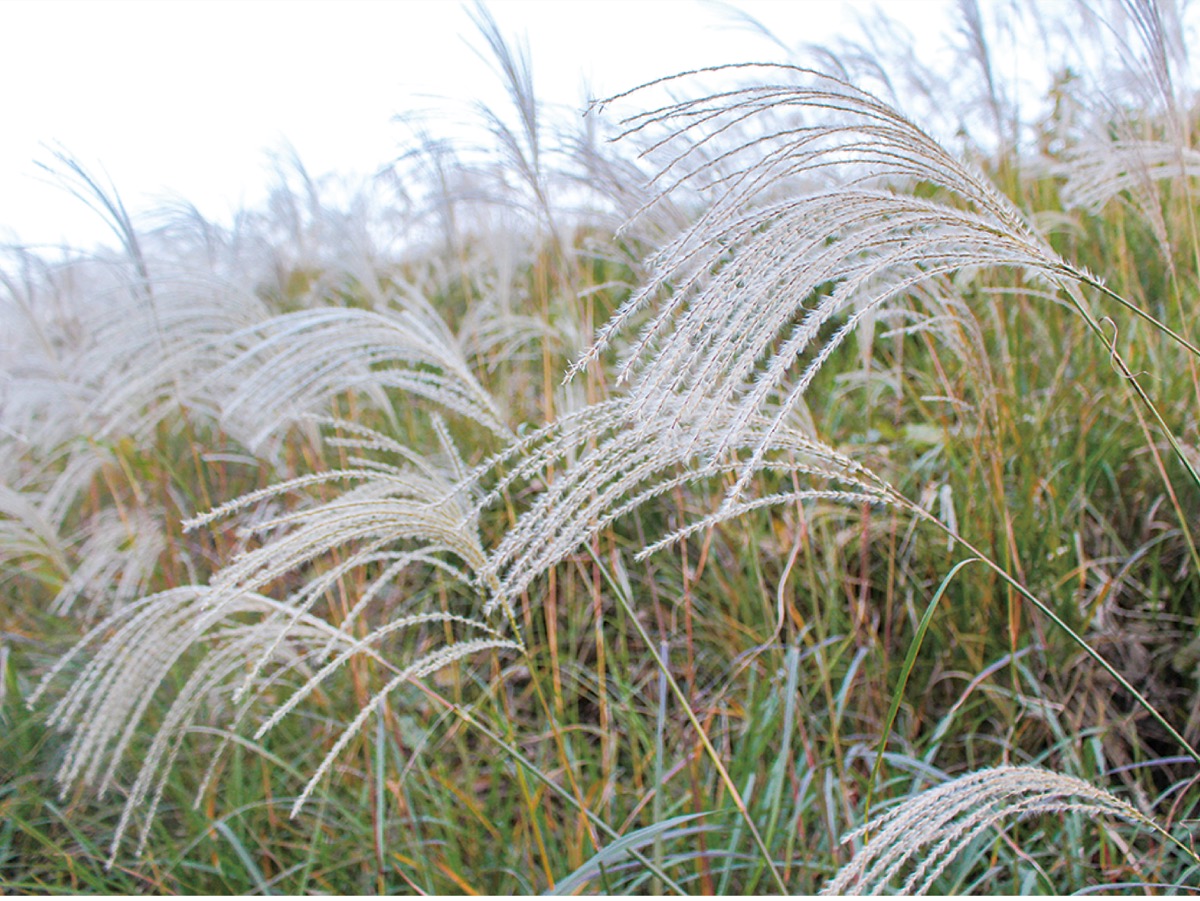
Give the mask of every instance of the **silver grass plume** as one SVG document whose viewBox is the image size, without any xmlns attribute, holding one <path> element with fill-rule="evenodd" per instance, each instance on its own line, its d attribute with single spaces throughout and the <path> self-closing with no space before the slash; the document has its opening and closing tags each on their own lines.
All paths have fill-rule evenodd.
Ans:
<svg viewBox="0 0 1200 901">
<path fill-rule="evenodd" d="M 264 304 L 243 291 L 233 291 L 197 278 L 181 274 L 156 281 L 154 295 L 148 299 L 131 291 L 90 304 L 83 326 L 90 339 L 88 347 L 74 360 L 77 377 L 91 394 L 86 415 L 90 421 L 80 432 L 105 439 L 129 435 L 143 442 L 158 421 L 186 406 L 214 414 L 219 400 L 205 390 L 205 375 L 225 361 L 220 348 L 227 335 L 244 328 L 266 316 Z"/>
<path fill-rule="evenodd" d="M 1062 71 L 1071 73 L 1071 79 L 1064 82 L 1055 121 L 1064 147 L 1059 158 L 1045 163 L 1049 174 L 1064 179 L 1063 201 L 1095 212 L 1117 196 L 1125 196 L 1152 230 L 1168 265 L 1174 266 L 1168 227 L 1164 220 L 1160 182 L 1170 180 L 1182 185 L 1185 192 L 1200 170 L 1200 156 L 1193 150 L 1188 111 L 1192 103 L 1184 86 L 1188 84 L 1188 59 L 1183 5 L 1169 0 L 1116 0 L 1103 4 L 1078 4 L 1081 17 L 1069 23 L 1033 4 L 1029 7 L 1045 34 L 1046 45 L 1061 59 Z M 1092 127 L 1080 128 L 1076 106 L 1089 111 Z"/>
<path fill-rule="evenodd" d="M 227 620 L 199 622 L 207 604 L 208 588 L 188 586 L 153 595 L 118 611 L 94 627 L 46 676 L 28 702 L 35 703 L 48 686 L 90 647 L 91 653 L 51 713 L 48 724 L 72 731 L 57 778 L 63 793 L 76 781 L 93 788 L 101 797 L 112 786 L 117 767 L 129 750 L 145 713 L 167 675 L 192 651 L 200 647 L 206 652 L 174 699 L 148 750 L 140 756 L 137 779 L 127 795 L 121 819 L 109 850 L 113 856 L 135 813 L 144 817 L 143 842 L 171 765 L 179 751 L 185 734 L 194 726 L 205 704 L 219 704 L 219 694 L 225 683 L 244 672 L 246 656 L 276 637 L 281 623 L 278 602 L 261 596 L 244 595 L 225 607 Z M 277 659 L 303 648 L 304 642 L 329 642 L 331 628 L 314 617 L 306 617 L 302 627 L 289 629 L 288 642 L 276 646 Z M 238 623 L 239 615 L 266 614 L 268 618 L 249 626 Z M 145 810 L 141 806 L 149 795 L 153 802 Z M 300 652 L 293 665 L 305 656 Z"/>
<path fill-rule="evenodd" d="M 472 482 L 507 463 L 508 471 L 480 501 L 480 507 L 495 502 L 514 481 L 539 479 L 553 468 L 555 476 L 493 549 L 480 573 L 481 587 L 491 593 L 485 612 L 501 607 L 508 609 L 532 581 L 621 517 L 681 485 L 694 484 L 744 469 L 745 464 L 734 454 L 720 458 L 724 420 L 714 417 L 693 429 L 683 412 L 668 407 L 663 422 L 638 420 L 630 411 L 628 398 L 590 405 L 515 443 L 474 472 Z M 732 506 L 680 528 L 640 552 L 643 557 L 688 534 L 758 507 L 807 500 L 827 499 L 847 503 L 889 503 L 895 491 L 866 468 L 787 423 L 776 424 L 766 416 L 751 416 L 738 435 L 743 444 L 732 449 L 761 451 L 754 472 L 786 472 L 814 479 L 815 485 Z"/>
<path fill-rule="evenodd" d="M 1091 138 L 1074 147 L 1062 162 L 1049 167 L 1050 172 L 1065 178 L 1062 194 L 1064 202 L 1096 213 L 1116 198 L 1128 198 L 1128 203 L 1151 229 L 1164 261 L 1173 271 L 1175 266 L 1169 227 L 1163 216 L 1162 182 L 1171 182 L 1186 185 L 1200 174 L 1200 153 L 1175 141 L 1140 140 L 1131 137 L 1114 141 L 1103 138 Z"/>
<path fill-rule="evenodd" d="M 30 700 L 31 705 L 88 650 L 86 661 L 51 714 L 50 724 L 72 732 L 58 778 L 63 790 L 76 781 L 103 793 L 112 786 L 120 761 L 128 756 L 145 713 L 169 673 L 184 665 L 192 668 L 141 760 L 110 850 L 110 865 L 136 814 L 143 821 L 142 845 L 183 738 L 198 729 L 205 710 L 225 727 L 197 803 L 215 772 L 215 762 L 237 728 L 256 707 L 264 691 L 294 673 L 300 678 L 287 699 L 275 702 L 257 730 L 264 734 L 354 656 L 365 654 L 392 673 L 386 683 L 363 705 L 313 773 L 295 805 L 298 809 L 369 718 L 401 684 L 483 651 L 522 652 L 520 636 L 506 633 L 510 626 L 450 612 L 400 614 L 380 623 L 371 622 L 372 607 L 383 597 L 402 593 L 401 578 L 416 567 L 439 572 L 473 595 L 487 575 L 472 493 L 461 489 L 467 472 L 441 422 L 433 421 L 444 453 L 426 458 L 382 435 L 352 423 L 336 423 L 349 437 L 331 440 L 353 451 L 348 468 L 296 478 L 243 496 L 185 524 L 194 529 L 237 511 L 260 510 L 287 494 L 338 480 L 353 485 L 334 500 L 256 519 L 246 529 L 262 537 L 262 545 L 237 557 L 205 586 L 187 586 L 151 596 L 117 611 L 90 631 L 45 677 Z M 372 572 L 348 612 L 335 625 L 314 610 L 317 603 L 351 574 Z M 301 584 L 278 599 L 267 595 L 284 576 L 303 575 Z M 425 636 L 398 653 L 387 641 L 402 633 Z M 384 451 L 399 462 L 386 464 L 365 454 Z M 324 568 L 310 566 L 339 550 L 336 562 Z"/>
<path fill-rule="evenodd" d="M 164 518 L 159 510 L 136 507 L 124 512 L 110 509 L 101 510 L 86 521 L 73 541 L 76 545 L 73 550 L 78 562 L 49 606 L 51 612 L 60 616 L 71 612 L 79 600 L 86 599 L 87 607 L 83 612 L 84 621 L 90 620 L 100 611 L 125 605 L 143 596 L 166 546 Z"/>
<path fill-rule="evenodd" d="M 823 895 L 882 894 L 903 877 L 900 891 L 905 894 L 926 894 L 954 858 L 977 838 L 1009 823 L 1042 814 L 1072 811 L 1091 816 L 1110 816 L 1170 837 L 1149 817 L 1110 793 L 1077 778 L 1034 767 L 1005 766 L 974 772 L 913 796 L 842 838 L 844 843 L 867 836 L 867 842 L 821 891 Z"/>
<path fill-rule="evenodd" d="M 1062 165 L 1061 174 L 1067 178 L 1062 194 L 1066 202 L 1097 212 L 1113 198 L 1122 193 L 1144 191 L 1155 182 L 1178 178 L 1195 178 L 1200 175 L 1200 152 L 1166 142 L 1122 140 L 1089 147 L 1092 152 L 1079 152 L 1071 156 L 1069 164 Z"/>
<path fill-rule="evenodd" d="M 62 464 L 59 472 L 47 472 L 48 466 L 8 485 L 0 475 L 0 571 L 25 573 L 27 577 L 55 582 L 59 587 L 48 609 L 55 614 L 80 613 L 76 605 L 82 599 L 86 605 L 81 615 L 86 619 L 128 603 L 142 596 L 158 565 L 165 544 L 162 511 L 143 504 L 97 510 L 77 524 L 68 524 L 68 517 L 80 493 L 104 461 L 105 450 L 57 454 L 48 462 Z"/>
<path fill-rule="evenodd" d="M 384 389 L 396 388 L 472 420 L 504 438 L 510 435 L 502 410 L 474 376 L 459 342 L 429 302 L 415 293 L 396 290 L 372 310 L 329 305 L 281 315 L 227 337 L 228 346 L 243 348 L 212 376 L 213 385 L 230 387 L 221 406 L 222 419 L 251 430 L 249 442 L 254 447 L 280 427 L 304 415 L 327 412 L 329 400 L 338 393 L 353 390 L 373 398 L 377 406 L 391 410 Z"/>
<path fill-rule="evenodd" d="M 779 81 L 667 104 L 624 120 L 624 137 L 662 129 L 647 152 L 667 158 L 657 183 L 662 197 L 686 187 L 719 192 L 715 200 L 694 224 L 650 259 L 651 277 L 603 327 L 591 349 L 570 369 L 573 376 L 601 353 L 619 333 L 641 318 L 646 321 L 618 376 L 631 383 L 629 416 L 636 420 L 678 424 L 686 420 L 696 436 L 718 427 L 715 455 L 747 444 L 751 451 L 728 498 L 731 504 L 744 489 L 773 437 L 826 361 L 856 328 L 927 281 L 949 273 L 981 267 L 1010 267 L 1069 290 L 1086 275 L 1061 259 L 982 173 L 960 160 L 889 105 L 839 79 L 795 66 L 743 67 Z M 921 182 L 938 186 L 954 197 L 954 204 L 917 197 L 911 190 Z M 772 423 L 747 436 L 748 422 L 773 405 Z M 660 295 L 666 298 L 647 316 L 642 313 Z M 671 86 L 685 75 L 663 80 Z"/>
</svg>

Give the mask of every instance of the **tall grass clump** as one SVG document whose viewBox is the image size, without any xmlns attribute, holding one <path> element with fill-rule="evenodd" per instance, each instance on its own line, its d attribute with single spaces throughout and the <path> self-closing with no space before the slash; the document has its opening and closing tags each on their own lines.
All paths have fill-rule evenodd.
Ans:
<svg viewBox="0 0 1200 901">
<path fill-rule="evenodd" d="M 355 892 L 992 892 L 1194 886 L 1198 867 L 1187 833 L 1197 799 L 1198 406 L 1194 119 L 1181 10 L 1136 1 L 1049 16 L 1033 6 L 959 4 L 955 87 L 878 44 L 796 51 L 795 59 L 673 75 L 596 104 L 582 125 L 537 101 L 527 52 L 507 42 L 483 6 L 473 12 L 513 108 L 482 111 L 488 146 L 449 146 L 418 118 L 387 175 L 354 187 L 282 158 L 270 203 L 222 229 L 183 207 L 140 227 L 111 188 L 64 152 L 50 168 L 112 222 L 121 250 L 48 258 L 10 247 L 3 275 L 0 419 L 1 724 L 0 885 L 18 891 Z M 1027 89 L 1002 84 L 999 46 L 1072 37 L 1069 69 L 1049 70 L 1031 117 Z"/>
</svg>

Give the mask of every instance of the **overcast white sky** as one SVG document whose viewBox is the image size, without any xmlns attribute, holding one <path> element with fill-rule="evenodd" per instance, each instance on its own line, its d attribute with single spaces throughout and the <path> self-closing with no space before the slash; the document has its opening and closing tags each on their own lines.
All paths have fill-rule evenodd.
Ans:
<svg viewBox="0 0 1200 901">
<path fill-rule="evenodd" d="M 468 101 L 503 102 L 500 80 L 474 50 L 484 46 L 464 4 L 443 0 L 240 2 L 217 0 L 86 0 L 2 0 L 0 15 L 0 241 L 88 246 L 109 236 L 98 217 L 47 179 L 34 163 L 51 161 L 50 147 L 60 145 L 92 170 L 107 173 L 135 215 L 176 197 L 194 203 L 206 216 L 225 222 L 233 210 L 262 201 L 269 178 L 268 152 L 291 143 L 310 172 L 370 172 L 393 157 L 405 133 L 392 121 L 395 114 Z M 546 100 L 582 106 L 585 81 L 595 97 L 619 91 L 656 77 L 703 65 L 779 58 L 769 41 L 731 23 L 730 11 L 700 0 L 494 0 L 488 5 L 507 37 L 528 37 L 539 95 Z M 848 28 L 856 12 L 871 8 L 865 0 L 740 0 L 732 4 L 758 18 L 788 45 L 819 41 Z M 886 0 L 888 11 L 930 35 L 945 29 L 947 0 Z"/>
</svg>

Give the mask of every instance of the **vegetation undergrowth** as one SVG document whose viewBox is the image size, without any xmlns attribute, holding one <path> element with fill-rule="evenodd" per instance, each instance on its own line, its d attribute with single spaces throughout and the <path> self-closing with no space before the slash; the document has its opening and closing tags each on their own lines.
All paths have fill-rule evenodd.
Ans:
<svg viewBox="0 0 1200 901">
<path fill-rule="evenodd" d="M 1053 17 L 1029 4 L 980 8 L 967 0 L 953 92 L 931 71 L 868 46 L 799 50 L 791 61 L 675 75 L 598 104 L 581 125 L 561 122 L 534 97 L 529 62 L 479 6 L 475 16 L 514 103 L 485 115 L 491 148 L 448 147 L 422 122 L 388 174 L 353 192 L 289 164 L 268 207 L 223 230 L 186 209 L 139 229 L 112 189 L 64 152 L 50 168 L 112 222 L 121 250 L 48 258 L 10 247 L 2 274 L 0 430 L 0 888 L 19 892 L 400 893 L 1059 892 L 1107 887 L 1194 889 L 1200 866 L 1192 847 L 1200 722 L 1200 483 L 1195 130 L 1181 11 L 1166 3 L 1126 2 Z M 1053 48 L 1076 41 L 1032 119 L 997 78 L 991 49 L 1033 24 Z M 598 121 L 614 123 L 621 140 L 602 142 Z"/>
</svg>

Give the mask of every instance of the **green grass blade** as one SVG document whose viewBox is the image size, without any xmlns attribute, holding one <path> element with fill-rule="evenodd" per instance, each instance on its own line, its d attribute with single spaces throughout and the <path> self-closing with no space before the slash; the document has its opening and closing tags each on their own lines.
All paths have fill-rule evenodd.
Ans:
<svg viewBox="0 0 1200 901">
<path fill-rule="evenodd" d="M 652 844 L 656 850 L 666 841 L 691 834 L 696 830 L 685 830 L 678 828 L 712 814 L 716 811 L 701 811 L 703 812 L 675 816 L 631 832 L 610 843 L 595 854 L 569 875 L 557 883 L 551 895 L 569 895 L 577 893 L 591 881 L 601 876 L 604 870 L 615 866 L 633 856 L 632 851 Z M 656 859 L 656 865 L 661 866 L 661 862 Z"/>
<path fill-rule="evenodd" d="M 879 777 L 889 736 L 904 696 L 906 686 L 915 665 L 919 651 L 942 596 L 959 571 L 971 563 L 978 562 L 978 558 L 972 557 L 958 562 L 942 580 L 923 614 L 905 657 L 900 674 L 882 729 L 879 744 L 868 785 L 868 791 L 865 803 L 864 820 L 869 820 L 872 797 Z"/>
</svg>

